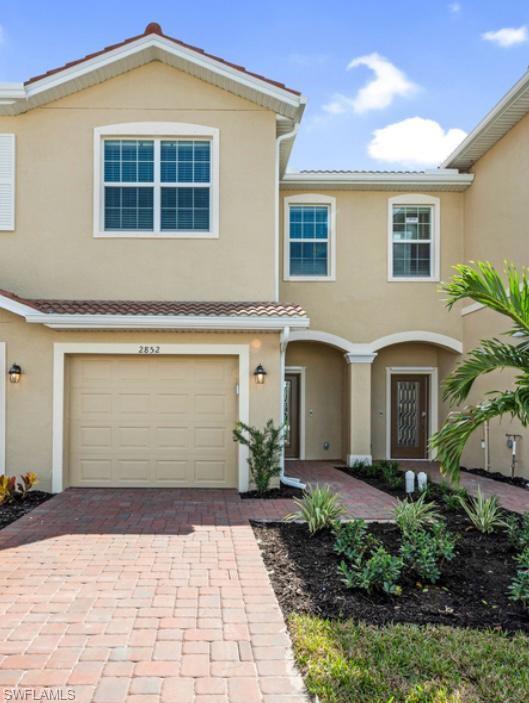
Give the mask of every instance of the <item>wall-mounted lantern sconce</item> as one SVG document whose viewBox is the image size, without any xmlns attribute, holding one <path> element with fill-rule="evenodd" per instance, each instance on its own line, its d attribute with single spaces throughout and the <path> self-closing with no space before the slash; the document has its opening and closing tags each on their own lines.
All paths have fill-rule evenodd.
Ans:
<svg viewBox="0 0 529 703">
<path fill-rule="evenodd" d="M 267 373 L 262 364 L 259 364 L 256 368 L 254 372 L 254 374 L 255 380 L 257 384 L 264 384 Z"/>
<path fill-rule="evenodd" d="M 22 374 L 22 370 L 19 364 L 13 363 L 8 372 L 9 377 L 9 381 L 14 384 L 19 383 Z"/>
</svg>

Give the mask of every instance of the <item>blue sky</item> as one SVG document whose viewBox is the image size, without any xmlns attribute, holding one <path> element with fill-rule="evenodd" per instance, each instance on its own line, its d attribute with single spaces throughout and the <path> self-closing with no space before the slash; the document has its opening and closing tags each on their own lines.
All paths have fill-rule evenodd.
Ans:
<svg viewBox="0 0 529 703">
<path fill-rule="evenodd" d="M 187 2 L 160 0 L 91 0 L 87 2 L 29 0 L 0 4 L 0 81 L 18 81 L 143 31 L 148 21 L 160 22 L 165 32 L 303 91 L 309 101 L 289 168 L 370 169 L 427 168 L 436 163 L 496 102 L 525 71 L 529 62 L 529 3 L 518 0 L 463 0 L 454 3 L 441 0 L 343 0 L 274 2 L 253 2 L 238 0 Z"/>
</svg>

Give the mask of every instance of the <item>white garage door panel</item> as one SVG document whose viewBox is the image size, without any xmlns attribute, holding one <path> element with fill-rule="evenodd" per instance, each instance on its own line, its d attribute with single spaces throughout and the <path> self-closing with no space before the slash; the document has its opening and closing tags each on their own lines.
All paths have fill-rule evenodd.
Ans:
<svg viewBox="0 0 529 703">
<path fill-rule="evenodd" d="M 69 458 L 70 486 L 180 486 L 237 487 L 237 447 L 232 439 L 232 430 L 237 417 L 237 397 L 234 390 L 237 380 L 237 360 L 232 357 L 181 357 L 74 356 L 69 359 L 69 417 L 70 431 Z"/>
</svg>

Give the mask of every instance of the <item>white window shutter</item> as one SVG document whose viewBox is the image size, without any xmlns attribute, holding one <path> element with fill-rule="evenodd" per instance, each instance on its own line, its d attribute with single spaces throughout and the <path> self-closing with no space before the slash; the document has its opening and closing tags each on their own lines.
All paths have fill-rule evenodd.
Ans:
<svg viewBox="0 0 529 703">
<path fill-rule="evenodd" d="M 0 134 L 0 231 L 11 231 L 15 229 L 15 134 Z"/>
</svg>

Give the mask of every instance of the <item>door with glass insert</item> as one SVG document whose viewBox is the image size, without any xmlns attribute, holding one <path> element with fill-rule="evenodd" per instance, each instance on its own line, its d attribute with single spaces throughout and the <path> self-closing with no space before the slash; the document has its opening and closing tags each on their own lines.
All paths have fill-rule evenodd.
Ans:
<svg viewBox="0 0 529 703">
<path fill-rule="evenodd" d="M 427 459 L 428 417 L 428 375 L 421 375 L 404 374 L 391 376 L 391 457 L 406 459 Z"/>
<path fill-rule="evenodd" d="M 299 374 L 290 373 L 285 375 L 285 384 L 284 388 L 285 398 L 284 406 L 285 412 L 285 441 L 284 445 L 285 449 L 285 458 L 290 459 L 299 458 L 300 454 L 300 378 Z"/>
</svg>

